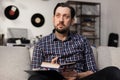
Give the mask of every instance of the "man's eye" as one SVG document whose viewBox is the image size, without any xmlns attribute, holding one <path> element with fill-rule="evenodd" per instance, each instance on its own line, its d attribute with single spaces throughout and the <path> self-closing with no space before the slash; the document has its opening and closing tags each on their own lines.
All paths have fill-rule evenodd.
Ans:
<svg viewBox="0 0 120 80">
<path fill-rule="evenodd" d="M 71 17 L 69 16 L 63 16 L 67 19 Z"/>
<path fill-rule="evenodd" d="M 59 13 L 58 15 L 57 13 L 56 17 L 60 17 Z"/>
</svg>

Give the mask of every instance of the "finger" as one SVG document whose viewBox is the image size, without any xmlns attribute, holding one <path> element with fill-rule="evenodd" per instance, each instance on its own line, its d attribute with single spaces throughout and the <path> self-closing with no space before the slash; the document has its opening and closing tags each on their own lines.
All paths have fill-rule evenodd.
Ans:
<svg viewBox="0 0 120 80">
<path fill-rule="evenodd" d="M 58 57 L 56 57 L 52 59 L 51 62 L 52 63 L 54 64 L 57 63 Z"/>
</svg>

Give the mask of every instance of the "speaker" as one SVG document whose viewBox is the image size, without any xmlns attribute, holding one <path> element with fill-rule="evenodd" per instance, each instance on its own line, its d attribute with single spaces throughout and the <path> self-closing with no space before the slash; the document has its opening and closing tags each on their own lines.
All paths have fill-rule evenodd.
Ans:
<svg viewBox="0 0 120 80">
<path fill-rule="evenodd" d="M 108 42 L 108 46 L 117 47 L 118 47 L 119 37 L 120 36 L 116 33 L 110 33 L 109 36 Z"/>
</svg>

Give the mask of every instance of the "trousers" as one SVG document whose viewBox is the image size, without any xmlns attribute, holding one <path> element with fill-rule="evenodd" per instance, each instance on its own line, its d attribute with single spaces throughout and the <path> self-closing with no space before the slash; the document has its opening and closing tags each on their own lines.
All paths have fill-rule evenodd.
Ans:
<svg viewBox="0 0 120 80">
<path fill-rule="evenodd" d="M 112 66 L 108 67 L 107 67 L 92 74 L 83 78 L 79 79 L 80 80 L 120 80 L 120 69 L 116 67 Z M 53 79 L 47 76 L 39 74 L 34 75 L 30 76 L 28 80 L 55 80 L 55 79 Z M 61 79 L 57 79 L 56 80 L 60 80 Z M 51 77 L 56 77 L 54 76 L 53 76 Z"/>
<path fill-rule="evenodd" d="M 100 70 L 93 74 L 88 76 L 81 79 L 79 80 L 120 80 L 120 69 L 116 67 L 110 66 L 112 67 L 107 67 L 101 70 Z"/>
</svg>

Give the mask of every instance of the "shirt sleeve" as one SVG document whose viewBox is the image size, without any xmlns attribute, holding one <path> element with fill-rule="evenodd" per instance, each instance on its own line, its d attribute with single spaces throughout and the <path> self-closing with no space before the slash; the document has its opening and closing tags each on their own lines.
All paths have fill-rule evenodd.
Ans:
<svg viewBox="0 0 120 80">
<path fill-rule="evenodd" d="M 40 65 L 42 61 L 43 57 L 43 52 L 41 48 L 40 47 L 39 43 L 37 43 L 34 48 L 33 52 L 32 61 L 31 65 L 32 69 L 36 69 L 37 67 L 37 69 L 40 68 Z"/>
<path fill-rule="evenodd" d="M 95 61 L 95 60 L 92 49 L 90 45 L 88 40 L 86 38 L 84 41 L 84 53 L 85 57 L 84 55 L 85 59 L 85 65 L 84 66 L 86 71 L 90 70 L 91 71 L 96 72 L 97 71 L 97 67 Z"/>
</svg>

